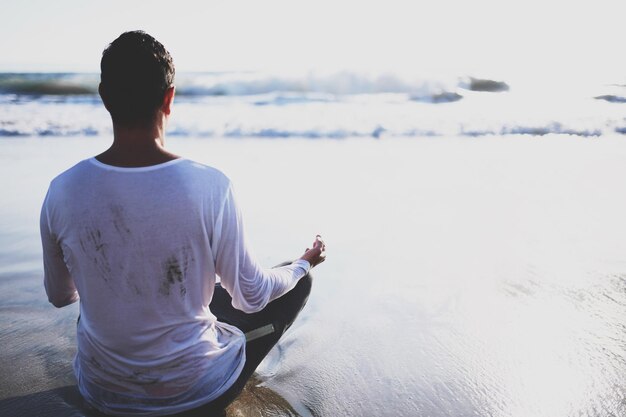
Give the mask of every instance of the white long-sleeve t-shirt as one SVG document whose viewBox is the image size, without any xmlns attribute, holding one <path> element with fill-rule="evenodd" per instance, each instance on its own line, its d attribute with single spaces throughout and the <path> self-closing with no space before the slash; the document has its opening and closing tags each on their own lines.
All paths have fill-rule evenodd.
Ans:
<svg viewBox="0 0 626 417">
<path fill-rule="evenodd" d="M 209 308 L 217 276 L 232 298 L 232 306 L 245 312 L 256 312 L 291 289 L 308 271 L 311 265 L 301 260 L 280 268 L 263 270 L 255 260 L 246 244 L 241 215 L 235 200 L 230 180 L 216 169 L 182 158 L 157 165 L 137 168 L 113 167 L 92 158 L 81 162 L 52 181 L 41 211 L 41 228 L 46 292 L 53 305 L 62 306 L 80 300 L 80 319 L 77 330 L 78 349 L 74 365 L 80 391 L 90 403 L 104 412 L 121 415 L 157 415 L 174 413 L 199 406 L 216 398 L 232 385 L 241 371 L 245 360 L 245 337 L 239 329 L 217 321 Z"/>
</svg>

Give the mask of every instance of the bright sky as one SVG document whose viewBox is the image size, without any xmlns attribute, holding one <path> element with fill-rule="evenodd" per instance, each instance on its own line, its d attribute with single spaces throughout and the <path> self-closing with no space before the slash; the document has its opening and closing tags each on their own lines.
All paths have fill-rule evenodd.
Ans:
<svg viewBox="0 0 626 417">
<path fill-rule="evenodd" d="M 98 71 L 101 50 L 124 30 L 142 29 L 156 37 L 172 52 L 178 71 L 249 70 L 285 71 L 354 69 L 428 74 L 433 72 L 468 73 L 480 75 L 517 74 L 539 77 L 549 74 L 569 74 L 570 79 L 591 74 L 626 74 L 626 26 L 621 22 L 626 5 L 620 6 L 621 0 L 576 1 L 572 0 L 309 0 L 220 0 L 136 1 L 122 0 L 95 1 L 81 0 L 1 0 L 4 19 L 0 29 L 0 71 Z"/>
</svg>

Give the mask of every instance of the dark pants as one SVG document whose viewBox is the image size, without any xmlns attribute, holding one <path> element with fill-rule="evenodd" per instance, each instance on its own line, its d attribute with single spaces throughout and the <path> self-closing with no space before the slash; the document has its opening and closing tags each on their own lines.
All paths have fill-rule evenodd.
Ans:
<svg viewBox="0 0 626 417">
<path fill-rule="evenodd" d="M 246 342 L 246 359 L 243 370 L 234 384 L 222 395 L 210 403 L 195 410 L 193 414 L 199 411 L 203 415 L 217 415 L 239 395 L 257 367 L 294 321 L 306 303 L 311 290 L 312 280 L 310 274 L 302 278 L 293 289 L 279 298 L 269 303 L 262 311 L 250 314 L 245 313 L 232 307 L 230 294 L 217 283 L 210 307 L 211 311 L 219 321 L 235 326 L 244 332 L 248 338 L 254 338 Z"/>
</svg>

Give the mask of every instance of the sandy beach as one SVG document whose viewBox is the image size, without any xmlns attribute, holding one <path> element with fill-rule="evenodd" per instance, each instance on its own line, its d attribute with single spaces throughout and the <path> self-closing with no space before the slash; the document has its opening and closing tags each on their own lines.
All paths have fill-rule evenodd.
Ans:
<svg viewBox="0 0 626 417">
<path fill-rule="evenodd" d="M 174 152 L 223 170 L 234 181 L 252 246 L 262 264 L 269 266 L 299 255 L 317 232 L 323 234 L 328 244 L 328 261 L 317 270 L 312 296 L 301 317 L 259 369 L 256 380 L 230 411 L 230 415 L 288 415 L 315 416 L 448 416 L 555 417 L 581 415 L 598 417 L 626 415 L 626 316 L 626 222 L 626 141 L 616 135 L 593 138 L 548 135 L 541 137 L 509 136 L 371 139 L 235 139 L 169 138 L 168 147 Z M 47 302 L 43 288 L 38 216 L 48 183 L 56 174 L 105 148 L 109 142 L 103 137 L 0 138 L 0 182 L 3 192 L 0 223 L 0 416 L 91 416 L 82 405 L 71 370 L 78 304 L 57 310 Z"/>
</svg>

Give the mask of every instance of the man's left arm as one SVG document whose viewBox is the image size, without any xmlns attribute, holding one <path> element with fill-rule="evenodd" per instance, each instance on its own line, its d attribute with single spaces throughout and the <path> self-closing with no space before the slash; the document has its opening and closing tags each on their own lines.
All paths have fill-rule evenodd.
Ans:
<svg viewBox="0 0 626 417">
<path fill-rule="evenodd" d="M 79 298 L 74 282 L 65 263 L 61 246 L 56 237 L 51 231 L 47 205 L 47 196 L 41 211 L 40 224 L 40 228 L 43 252 L 44 270 L 44 286 L 49 300 L 55 307 L 59 308 L 76 302 Z"/>
</svg>

